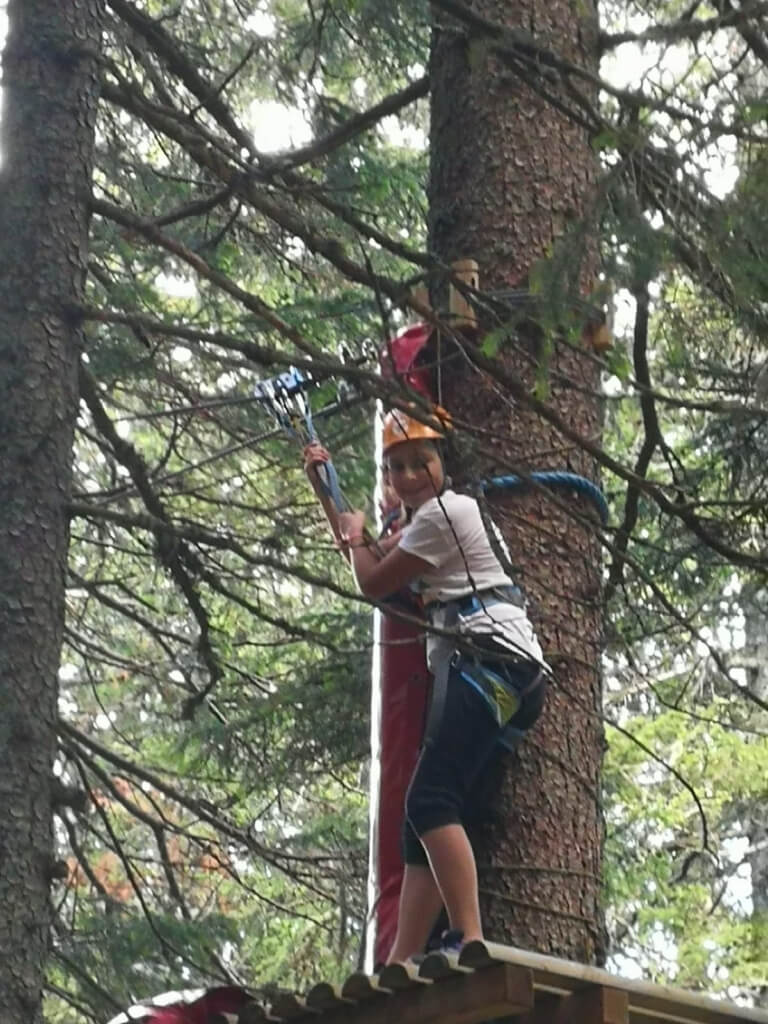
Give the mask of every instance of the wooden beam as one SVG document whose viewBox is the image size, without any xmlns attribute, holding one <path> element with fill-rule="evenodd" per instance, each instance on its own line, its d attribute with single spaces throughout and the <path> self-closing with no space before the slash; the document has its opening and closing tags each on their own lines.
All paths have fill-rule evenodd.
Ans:
<svg viewBox="0 0 768 1024">
<path fill-rule="evenodd" d="M 531 970 L 506 964 L 499 964 L 485 970 L 470 974 L 448 978 L 432 985 L 420 985 L 379 999 L 367 1001 L 359 1006 L 333 1010 L 322 1015 L 322 1024 L 476 1024 L 505 1015 L 516 1015 L 530 1011 L 534 1005 L 533 980 Z"/>
<path fill-rule="evenodd" d="M 629 1024 L 629 1009 L 627 993 L 617 989 L 600 986 L 589 986 L 561 996 L 551 993 L 536 993 L 535 1009 L 520 1019 L 519 1024 Z"/>
<path fill-rule="evenodd" d="M 739 1006 L 707 997 L 697 992 L 651 984 L 647 982 L 624 979 L 599 968 L 490 942 L 484 944 L 488 953 L 495 961 L 529 967 L 533 972 L 536 989 L 565 994 L 593 985 L 617 989 L 627 993 L 629 1002 L 629 1024 L 666 1024 L 737 1024 L 744 1021 L 768 1024 L 768 1013 L 763 1010 Z"/>
<path fill-rule="evenodd" d="M 746 1020 L 758 1020 L 756 1016 L 746 1016 L 762 1012 L 742 1007 L 723 1001 L 722 1008 L 718 1008 L 714 1000 L 706 1000 L 710 1005 L 705 1005 L 705 997 L 699 997 L 702 1005 L 678 1003 L 675 998 L 663 995 L 655 996 L 644 994 L 637 996 L 630 994 L 630 1009 L 629 1018 L 630 1024 L 742 1024 Z M 768 1014 L 762 1011 L 764 1021 L 768 1020 Z M 659 992 L 664 993 L 664 989 L 659 986 Z M 675 997 L 679 990 L 673 990 Z M 690 993 L 693 997 L 698 994 Z"/>
</svg>

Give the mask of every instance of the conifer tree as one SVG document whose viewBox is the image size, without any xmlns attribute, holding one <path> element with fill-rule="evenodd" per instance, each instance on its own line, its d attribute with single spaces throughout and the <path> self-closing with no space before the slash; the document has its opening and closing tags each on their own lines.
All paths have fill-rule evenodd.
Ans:
<svg viewBox="0 0 768 1024">
<path fill-rule="evenodd" d="M 0 846 L 0 976 L 4 1020 L 11 1024 L 42 1021 L 40 1002 L 51 920 L 51 882 L 61 872 L 52 831 L 57 723 L 57 677 L 62 637 L 69 526 L 73 435 L 78 406 L 78 369 L 82 338 L 78 309 L 82 301 L 88 246 L 88 203 L 98 88 L 97 68 L 103 10 L 99 0 L 68 0 L 52 5 L 39 0 L 12 0 L 8 6 L 9 32 L 4 55 L 0 237 L 0 558 L 2 581 L 0 604 L 0 753 L 3 765 L 0 794 L 3 837 Z"/>
</svg>

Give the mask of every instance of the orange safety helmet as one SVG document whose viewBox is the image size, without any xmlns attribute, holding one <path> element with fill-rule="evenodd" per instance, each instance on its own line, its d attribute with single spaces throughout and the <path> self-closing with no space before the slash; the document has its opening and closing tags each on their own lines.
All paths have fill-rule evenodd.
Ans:
<svg viewBox="0 0 768 1024">
<path fill-rule="evenodd" d="M 432 440 L 442 440 L 445 435 L 445 431 L 451 428 L 450 416 L 445 410 L 438 406 L 434 406 L 432 418 L 438 422 L 443 429 L 439 430 L 435 427 L 416 418 L 401 409 L 393 409 L 385 415 L 383 425 L 383 437 L 382 446 L 385 455 L 395 446 L 406 441 L 427 439 Z"/>
</svg>

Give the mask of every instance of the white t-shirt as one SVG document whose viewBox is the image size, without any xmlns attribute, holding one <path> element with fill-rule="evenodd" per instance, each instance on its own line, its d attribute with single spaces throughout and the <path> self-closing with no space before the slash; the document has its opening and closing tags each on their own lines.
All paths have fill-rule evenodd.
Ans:
<svg viewBox="0 0 768 1024">
<path fill-rule="evenodd" d="M 433 568 L 422 574 L 420 590 L 425 602 L 448 601 L 495 587 L 514 585 L 492 549 L 476 499 L 448 490 L 426 502 L 416 510 L 411 521 L 405 528 L 399 543 L 399 548 L 428 562 Z M 525 609 L 513 604 L 493 601 L 485 608 L 459 618 L 458 631 L 471 634 L 491 634 L 495 641 L 509 647 L 522 657 L 531 659 L 545 665 L 540 646 Z M 434 665 L 436 654 L 444 651 L 451 641 L 438 635 L 429 635 L 428 640 L 428 656 L 430 665 Z M 433 625 L 442 627 L 442 617 L 439 610 L 432 615 Z"/>
</svg>

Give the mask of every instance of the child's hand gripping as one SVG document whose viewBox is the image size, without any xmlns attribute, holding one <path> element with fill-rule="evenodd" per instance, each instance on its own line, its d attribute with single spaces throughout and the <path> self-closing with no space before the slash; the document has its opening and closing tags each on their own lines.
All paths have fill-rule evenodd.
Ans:
<svg viewBox="0 0 768 1024">
<path fill-rule="evenodd" d="M 322 466 L 330 461 L 330 454 L 319 442 L 315 441 L 305 446 L 303 450 L 304 468 L 305 472 L 311 476 L 312 469 L 316 471 Z"/>
<path fill-rule="evenodd" d="M 315 440 L 303 448 L 303 457 L 304 469 L 315 492 L 321 504 L 337 544 L 341 543 L 341 535 L 339 521 L 339 500 L 334 501 L 329 471 L 332 466 L 330 454 L 324 446 Z"/>
</svg>

